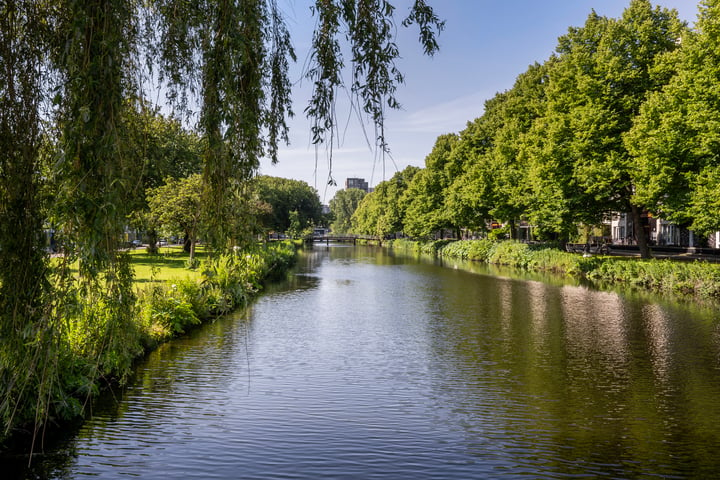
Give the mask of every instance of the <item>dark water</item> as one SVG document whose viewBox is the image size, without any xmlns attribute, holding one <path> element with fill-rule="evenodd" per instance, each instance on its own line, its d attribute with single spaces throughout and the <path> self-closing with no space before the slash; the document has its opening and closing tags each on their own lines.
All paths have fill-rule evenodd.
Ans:
<svg viewBox="0 0 720 480">
<path fill-rule="evenodd" d="M 505 278 L 384 255 L 380 250 L 345 247 L 320 248 L 308 255 L 286 285 L 273 287 L 246 311 L 217 321 L 156 351 L 138 368 L 136 380 L 115 399 L 105 399 L 75 437 L 35 459 L 33 469 L 22 474 L 44 478 L 282 479 L 365 478 L 401 479 L 542 478 L 701 478 L 720 477 L 720 319 L 718 313 L 644 299 L 631 299 L 578 286 Z"/>
</svg>

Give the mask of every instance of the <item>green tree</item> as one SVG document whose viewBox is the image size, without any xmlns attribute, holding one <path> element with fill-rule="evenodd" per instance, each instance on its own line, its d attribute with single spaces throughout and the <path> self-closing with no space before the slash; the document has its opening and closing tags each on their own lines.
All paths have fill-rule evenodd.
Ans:
<svg viewBox="0 0 720 480">
<path fill-rule="evenodd" d="M 179 234 L 184 236 L 188 241 L 191 265 L 193 263 L 195 254 L 195 246 L 203 225 L 202 192 L 202 179 L 199 173 L 182 179 L 167 178 L 163 185 L 149 189 L 147 199 L 151 215 L 161 228 L 169 235 Z"/>
<path fill-rule="evenodd" d="M 425 168 L 416 174 L 405 192 L 402 200 L 405 211 L 405 232 L 412 237 L 423 238 L 429 238 L 435 232 L 442 229 L 451 229 L 455 227 L 445 209 L 445 193 L 455 175 L 462 171 L 462 164 L 457 158 L 452 156 L 452 151 L 458 141 L 458 136 L 454 134 L 446 134 L 438 137 L 432 151 L 425 159 Z"/>
<path fill-rule="evenodd" d="M 150 252 L 157 252 L 157 234 L 147 202 L 146 192 L 163 184 L 167 178 L 178 179 L 184 178 L 201 171 L 201 140 L 197 134 L 184 128 L 179 120 L 163 116 L 157 109 L 142 101 L 138 101 L 136 105 L 132 106 L 127 110 L 129 142 L 131 146 L 131 153 L 136 163 L 136 168 L 133 173 L 134 177 L 129 184 L 133 187 L 132 204 L 132 211 L 129 218 L 130 224 L 147 234 Z"/>
<path fill-rule="evenodd" d="M 529 212 L 527 189 L 527 158 L 522 149 L 527 134 L 536 118 L 544 114 L 544 87 L 547 67 L 535 64 L 518 77 L 512 89 L 497 95 L 486 102 L 484 114 L 472 122 L 460 133 L 460 140 L 451 155 L 463 158 L 464 167 L 462 174 L 452 179 L 452 183 L 446 191 L 446 209 L 453 222 L 460 227 L 471 230 L 484 230 L 491 219 L 512 223 Z"/>
<path fill-rule="evenodd" d="M 254 185 L 258 200 L 270 206 L 269 214 L 263 217 L 262 222 L 266 229 L 278 232 L 286 232 L 291 226 L 291 212 L 296 212 L 300 231 L 320 222 L 322 217 L 322 207 L 316 190 L 304 181 L 262 175 L 255 178 Z"/>
<path fill-rule="evenodd" d="M 354 188 L 351 188 L 338 191 L 329 203 L 330 210 L 334 216 L 334 220 L 331 225 L 333 232 L 341 234 L 347 233 L 352 229 L 351 220 L 352 216 L 363 198 L 367 193 L 363 190 Z"/>
<path fill-rule="evenodd" d="M 405 192 L 414 177 L 421 169 L 414 166 L 408 166 L 403 170 L 394 174 L 392 178 L 377 185 L 374 191 L 364 197 L 351 217 L 352 231 L 361 234 L 373 235 L 384 238 L 404 231 L 405 211 L 405 204 L 402 200 Z"/>
<path fill-rule="evenodd" d="M 288 213 L 289 221 L 289 225 L 286 231 L 288 236 L 293 239 L 297 239 L 302 237 L 304 230 L 300 217 L 298 210 L 293 210 Z"/>
<path fill-rule="evenodd" d="M 552 209 L 567 212 L 571 223 L 599 223 L 603 216 L 613 211 L 632 211 L 636 238 L 643 256 L 649 256 L 645 234 L 641 227 L 641 215 L 644 205 L 636 203 L 637 197 L 632 197 L 635 187 L 632 174 L 636 167 L 622 140 L 622 135 L 629 130 L 647 94 L 662 87 L 662 79 L 652 75 L 653 67 L 661 57 L 677 47 L 676 41 L 687 30 L 674 11 L 653 7 L 648 0 L 632 0 L 620 19 L 611 19 L 592 13 L 582 28 L 572 28 L 559 40 L 557 61 L 549 71 L 548 108 L 543 127 L 537 132 L 542 138 L 538 156 L 552 165 L 552 172 L 560 172 L 558 187 L 564 194 L 562 204 Z M 547 168 L 540 167 L 539 181 L 550 173 Z M 548 194 L 540 181 L 540 192 Z"/>
<path fill-rule="evenodd" d="M 682 45 L 675 55 L 666 57 L 656 70 L 659 75 L 665 76 L 668 72 L 675 73 L 663 89 L 652 94 L 643 105 L 631 131 L 624 138 L 625 144 L 634 157 L 635 202 L 646 204 L 657 215 L 682 225 L 687 225 L 700 234 L 720 229 L 720 218 L 715 207 L 720 201 L 718 178 L 720 143 L 720 89 L 720 2 L 716 0 L 705 0 L 701 4 L 698 20 L 694 30 L 685 32 L 675 38 Z"/>
<path fill-rule="evenodd" d="M 444 208 L 449 219 L 460 228 L 472 230 L 484 229 L 485 223 L 490 217 L 489 211 L 492 207 L 493 201 L 490 194 L 494 190 L 495 177 L 488 168 L 490 164 L 488 160 L 488 150 L 492 148 L 497 125 L 491 125 L 492 107 L 503 95 L 499 95 L 485 104 L 485 114 L 471 122 L 467 126 L 459 135 L 459 139 L 452 152 L 452 156 L 463 158 L 465 163 L 464 168 L 453 177 L 448 179 L 449 184 L 445 190 L 444 199 Z"/>
<path fill-rule="evenodd" d="M 513 224 L 524 217 L 530 219 L 532 215 L 529 174 L 531 170 L 532 159 L 527 149 L 527 140 L 536 122 L 546 114 L 546 88 L 549 70 L 552 66 L 552 59 L 545 64 L 531 65 L 526 72 L 518 76 L 512 89 L 506 93 L 503 101 L 498 103 L 496 115 L 502 119 L 497 129 L 488 161 L 489 165 L 485 169 L 485 178 L 490 177 L 489 184 L 493 186 L 485 195 L 492 199 L 491 218 Z M 511 228 L 511 233 L 515 236 L 515 229 Z"/>
<path fill-rule="evenodd" d="M 377 228 L 378 220 L 384 207 L 383 198 L 379 193 L 380 184 L 374 191 L 369 193 L 363 197 L 351 218 L 351 231 L 356 234 L 367 235 L 377 235 Z"/>
<path fill-rule="evenodd" d="M 144 207 L 146 190 L 162 185 L 167 178 L 179 179 L 201 172 L 202 167 L 201 156 L 201 138 L 197 133 L 184 127 L 179 119 L 163 115 L 158 107 L 154 107 L 142 100 L 138 100 L 126 110 L 129 137 L 128 142 L 131 148 L 130 155 L 135 163 L 133 186 L 138 185 L 137 189 L 142 189 L 138 203 Z"/>
</svg>

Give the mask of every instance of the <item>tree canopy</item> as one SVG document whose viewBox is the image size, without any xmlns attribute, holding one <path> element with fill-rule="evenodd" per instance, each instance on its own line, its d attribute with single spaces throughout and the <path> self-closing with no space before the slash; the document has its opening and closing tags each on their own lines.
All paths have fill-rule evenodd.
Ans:
<svg viewBox="0 0 720 480">
<path fill-rule="evenodd" d="M 406 217 L 405 212 L 406 202 L 402 201 L 409 184 L 420 169 L 412 165 L 397 173 L 389 180 L 379 183 L 373 191 L 363 197 L 351 218 L 352 232 L 373 235 L 383 238 L 398 233 L 402 233 L 405 229 L 404 222 Z"/>
<path fill-rule="evenodd" d="M 367 193 L 365 191 L 357 188 L 350 188 L 338 191 L 329 203 L 329 207 L 334 219 L 331 225 L 332 231 L 335 233 L 342 234 L 350 232 L 352 228 L 351 219 L 358 206 Z"/>
<path fill-rule="evenodd" d="M 164 230 L 167 236 L 182 235 L 188 239 L 189 244 L 190 262 L 194 260 L 195 245 L 198 239 L 203 224 L 202 193 L 202 179 L 200 174 L 194 174 L 187 177 L 179 179 L 168 177 L 163 185 L 148 190 L 147 199 L 151 215 L 156 223 Z"/>
<path fill-rule="evenodd" d="M 720 166 L 720 86 L 720 3 L 716 0 L 705 0 L 702 4 L 695 29 L 678 36 L 676 40 L 681 46 L 675 54 L 664 57 L 655 70 L 664 77 L 670 72 L 671 77 L 661 90 L 654 92 L 643 104 L 631 130 L 625 137 L 625 143 L 635 159 L 633 172 L 636 186 L 635 198 L 648 206 L 651 211 L 681 225 L 689 225 L 699 233 L 707 233 L 720 229 L 720 217 L 717 206 L 720 202 L 720 185 L 718 181 Z"/>
<path fill-rule="evenodd" d="M 397 205 L 403 211 L 402 228 L 406 235 L 425 238 L 445 228 L 480 234 L 494 222 L 516 225 L 521 221 L 532 227 L 534 238 L 566 241 L 579 236 L 579 225 L 597 225 L 614 213 L 628 213 L 632 216 L 636 240 L 644 255 L 649 255 L 643 226 L 646 212 L 706 234 L 720 229 L 717 131 L 720 115 L 718 95 L 720 1 L 704 0 L 696 26 L 691 30 L 679 19 L 676 11 L 653 6 L 649 0 L 632 0 L 620 18 L 607 18 L 592 11 L 582 26 L 572 27 L 559 40 L 555 55 L 519 74 L 513 87 L 486 101 L 484 113 L 457 134 L 442 134 Z M 364 198 L 352 221 L 357 233 L 375 234 L 382 209 L 392 209 L 377 192 Z"/>
<path fill-rule="evenodd" d="M 294 219 L 296 230 L 303 230 L 309 227 L 321 223 L 322 209 L 319 197 L 316 190 L 304 181 L 261 175 L 256 178 L 252 185 L 259 201 L 270 207 L 260 215 L 260 222 L 266 231 L 274 231 L 278 233 L 286 233 L 290 228 Z"/>
</svg>

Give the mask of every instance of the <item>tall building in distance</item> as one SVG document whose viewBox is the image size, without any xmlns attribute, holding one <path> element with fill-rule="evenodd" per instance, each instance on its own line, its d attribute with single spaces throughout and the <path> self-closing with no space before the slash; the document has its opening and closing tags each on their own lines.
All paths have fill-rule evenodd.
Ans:
<svg viewBox="0 0 720 480">
<path fill-rule="evenodd" d="M 365 192 L 369 192 L 368 186 L 368 182 L 366 182 L 364 178 L 347 178 L 345 182 L 345 189 L 354 188 L 364 190 Z"/>
</svg>

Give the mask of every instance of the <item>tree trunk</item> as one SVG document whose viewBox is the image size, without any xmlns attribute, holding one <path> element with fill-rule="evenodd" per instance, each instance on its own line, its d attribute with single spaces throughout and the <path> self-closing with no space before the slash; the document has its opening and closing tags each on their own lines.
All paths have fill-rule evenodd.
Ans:
<svg viewBox="0 0 720 480">
<path fill-rule="evenodd" d="M 631 212 L 633 224 L 633 234 L 639 249 L 641 258 L 651 258 L 651 253 L 649 247 L 647 238 L 644 227 L 642 224 L 641 211 L 639 207 L 631 203 Z"/>
<path fill-rule="evenodd" d="M 184 237 L 183 246 L 183 251 L 186 253 L 191 253 L 191 247 L 192 243 L 189 235 L 186 233 Z"/>
<path fill-rule="evenodd" d="M 147 249 L 148 253 L 154 254 L 158 254 L 158 234 L 156 229 L 152 228 L 146 232 L 148 239 L 148 245 Z"/>
</svg>

